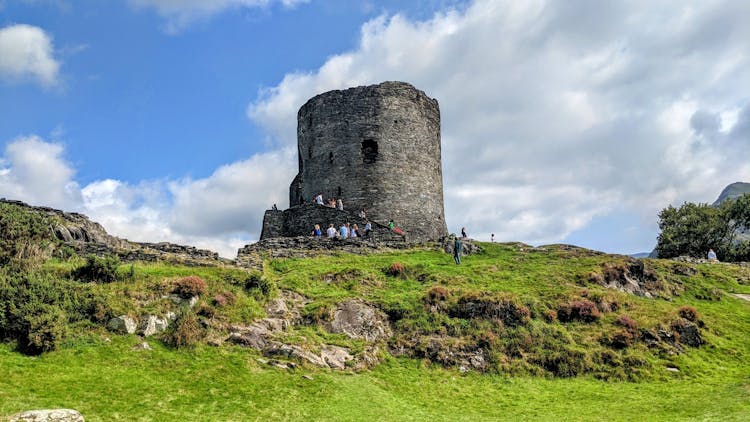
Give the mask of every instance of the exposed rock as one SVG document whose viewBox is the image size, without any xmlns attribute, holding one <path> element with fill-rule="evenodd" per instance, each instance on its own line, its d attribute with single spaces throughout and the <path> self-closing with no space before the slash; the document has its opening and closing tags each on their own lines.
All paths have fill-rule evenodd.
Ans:
<svg viewBox="0 0 750 422">
<path fill-rule="evenodd" d="M 351 338 L 358 339 L 364 339 L 371 342 L 375 342 L 390 337 L 392 334 L 387 317 L 384 313 L 360 300 L 355 299 L 340 303 L 334 313 L 332 321 L 326 324 L 326 328 L 329 332 L 345 334 Z"/>
<path fill-rule="evenodd" d="M 269 342 L 267 347 L 263 349 L 263 353 L 267 356 L 281 356 L 287 358 L 292 358 L 306 361 L 318 367 L 329 367 L 325 360 L 319 356 L 305 350 L 301 347 L 296 345 L 290 345 L 273 341 L 275 342 Z"/>
<path fill-rule="evenodd" d="M 692 347 L 697 347 L 705 343 L 705 342 L 700 333 L 698 326 L 694 323 L 684 318 L 681 318 L 672 323 L 671 327 L 678 337 L 677 338 L 680 343 Z"/>
<path fill-rule="evenodd" d="M 48 410 L 31 410 L 16 414 L 10 417 L 10 422 L 84 422 L 84 418 L 78 411 L 71 409 L 50 409 Z"/>
<path fill-rule="evenodd" d="M 147 315 L 142 317 L 138 329 L 138 333 L 146 337 L 154 335 L 164 331 L 168 328 L 169 322 L 168 318 L 163 318 L 153 315 Z"/>
<path fill-rule="evenodd" d="M 108 321 L 107 328 L 111 331 L 120 334 L 134 334 L 137 328 L 137 324 L 134 319 L 126 315 L 122 315 L 113 318 Z"/>
<path fill-rule="evenodd" d="M 144 341 L 134 346 L 131 350 L 136 351 L 148 351 L 153 350 L 151 346 L 146 342 Z"/>
<path fill-rule="evenodd" d="M 178 305 L 181 306 L 187 305 L 188 307 L 193 308 L 197 303 L 199 299 L 198 295 L 187 298 L 183 298 L 182 296 L 175 294 L 171 294 L 164 297 L 168 298 Z"/>
<path fill-rule="evenodd" d="M 263 328 L 252 326 L 254 327 L 249 327 L 245 330 L 241 332 L 237 331 L 231 333 L 227 339 L 227 341 L 240 345 L 253 348 L 259 350 L 263 350 L 267 344 L 266 336 L 269 332 Z"/>
<path fill-rule="evenodd" d="M 462 247 L 461 250 L 461 255 L 465 256 L 481 252 L 481 247 L 474 243 L 473 239 L 467 238 L 461 238 Z M 439 244 L 441 250 L 450 255 L 453 255 L 455 246 L 455 241 L 456 235 L 452 234 L 441 239 Z"/>
<path fill-rule="evenodd" d="M 321 357 L 328 366 L 333 369 L 346 369 L 346 362 L 352 361 L 354 358 L 350 353 L 348 349 L 342 347 L 330 345 L 324 345 L 321 349 Z"/>
<path fill-rule="evenodd" d="M 276 298 L 269 301 L 265 309 L 268 315 L 274 317 L 282 317 L 286 315 L 289 311 L 289 310 L 284 299 L 280 298 Z"/>
<path fill-rule="evenodd" d="M 115 255 L 124 261 L 163 261 L 188 265 L 205 266 L 211 266 L 229 264 L 230 260 L 219 258 L 217 253 L 188 246 L 177 245 L 165 242 L 157 243 L 141 243 L 133 242 L 110 235 L 100 224 L 92 221 L 84 215 L 77 213 L 70 213 L 47 207 L 31 206 L 22 202 L 1 198 L 0 202 L 11 204 L 23 208 L 27 211 L 45 216 L 50 220 L 50 232 L 57 239 L 81 255 L 93 254 L 98 255 Z"/>
<path fill-rule="evenodd" d="M 645 266 L 642 260 L 630 258 L 624 263 L 609 262 L 602 264 L 602 273 L 593 273 L 590 277 L 590 281 L 601 285 L 606 288 L 614 289 L 639 296 L 650 298 L 662 295 L 664 288 L 656 273 Z"/>
</svg>

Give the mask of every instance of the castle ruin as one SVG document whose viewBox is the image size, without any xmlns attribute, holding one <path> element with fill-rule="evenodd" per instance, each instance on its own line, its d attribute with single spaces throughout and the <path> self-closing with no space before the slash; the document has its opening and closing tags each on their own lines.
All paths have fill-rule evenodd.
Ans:
<svg viewBox="0 0 750 422">
<path fill-rule="evenodd" d="M 365 224 L 356 214 L 364 208 L 375 232 L 383 237 L 393 236 L 385 225 L 392 219 L 404 232 L 404 238 L 410 242 L 436 240 L 448 234 L 444 216 L 441 161 L 440 116 L 438 102 L 408 83 L 400 82 L 385 82 L 380 84 L 326 92 L 310 99 L 299 109 L 297 126 L 299 172 L 290 185 L 289 210 L 267 210 L 264 218 L 261 239 L 309 235 L 314 225 L 319 224 L 323 230 L 332 222 L 336 227 L 345 222 Z M 325 198 L 342 198 L 345 212 L 313 203 L 313 199 L 320 194 Z"/>
</svg>

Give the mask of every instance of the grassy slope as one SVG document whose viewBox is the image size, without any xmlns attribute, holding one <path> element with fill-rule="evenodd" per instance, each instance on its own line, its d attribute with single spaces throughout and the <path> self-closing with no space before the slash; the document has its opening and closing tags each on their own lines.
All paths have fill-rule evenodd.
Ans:
<svg viewBox="0 0 750 422">
<path fill-rule="evenodd" d="M 70 407 L 81 410 L 88 420 L 219 420 L 276 419 L 417 420 L 564 419 L 635 420 L 715 419 L 744 420 L 750 411 L 750 304 L 720 292 L 750 293 L 747 271 L 723 265 L 701 265 L 696 276 L 674 279 L 685 286 L 685 292 L 673 301 L 642 299 L 588 285 L 584 276 L 604 262 L 622 258 L 571 253 L 553 249 L 546 252 L 521 250 L 515 245 L 486 245 L 487 253 L 465 259 L 465 264 L 457 268 L 449 256 L 435 252 L 408 252 L 361 257 L 349 255 L 269 262 L 264 276 L 281 288 L 295 290 L 313 299 L 310 312 L 348 297 L 361 297 L 384 306 L 410 306 L 419 302 L 429 288 L 439 284 L 455 291 L 481 290 L 511 292 L 528 304 L 541 308 L 579 293 L 584 286 L 594 292 L 610 295 L 627 305 L 627 312 L 644 327 L 671 317 L 679 305 L 688 304 L 697 307 L 707 327 L 703 332 L 710 344 L 676 356 L 646 355 L 651 368 L 644 382 L 604 382 L 589 376 L 565 379 L 497 374 L 462 374 L 417 360 L 388 358 L 373 371 L 354 374 L 306 368 L 288 372 L 258 364 L 259 353 L 231 346 L 216 348 L 201 346 L 191 351 L 174 351 L 151 339 L 152 352 L 133 352 L 128 349 L 139 341 L 136 337 L 109 335 L 112 343 L 102 340 L 108 334 L 96 328 L 83 330 L 62 350 L 34 358 L 12 352 L 10 345 L 0 345 L 0 416 L 31 408 Z M 114 309 L 127 311 L 131 303 L 163 288 L 166 279 L 196 273 L 210 281 L 212 293 L 228 290 L 236 292 L 240 305 L 226 310 L 226 319 L 240 321 L 263 314 L 260 305 L 235 285 L 236 272 L 217 269 L 199 269 L 152 265 L 135 267 L 135 280 L 96 287 L 110 293 Z M 577 338 L 597 337 L 618 314 L 610 313 L 597 324 L 565 326 Z M 357 343 L 307 327 L 289 336 L 303 336 L 310 341 L 335 342 L 357 348 Z M 384 276 L 383 269 L 395 261 L 402 262 L 413 275 L 404 280 Z M 653 265 L 666 274 L 672 262 L 654 260 Z M 55 262 L 48 267 L 63 274 L 70 265 Z M 681 369 L 677 374 L 663 370 L 667 364 Z M 313 381 L 302 378 L 303 374 L 313 375 Z M 722 300 L 705 300 L 718 294 Z"/>
</svg>

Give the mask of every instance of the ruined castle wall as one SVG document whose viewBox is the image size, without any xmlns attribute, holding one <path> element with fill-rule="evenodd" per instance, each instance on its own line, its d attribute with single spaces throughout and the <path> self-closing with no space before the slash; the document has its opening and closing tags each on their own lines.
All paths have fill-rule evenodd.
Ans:
<svg viewBox="0 0 750 422">
<path fill-rule="evenodd" d="M 369 219 L 385 225 L 391 219 L 408 234 L 410 240 L 422 240 L 437 239 L 447 234 L 443 206 L 440 133 L 440 116 L 438 103 L 410 85 L 402 82 L 387 82 L 377 85 L 328 92 L 311 98 L 298 112 L 299 173 L 290 186 L 290 206 L 311 201 L 318 194 L 343 199 L 345 208 L 353 212 L 366 208 Z"/>
<path fill-rule="evenodd" d="M 280 237 L 310 236 L 315 224 L 319 224 L 324 236 L 329 224 L 333 224 L 337 230 L 343 223 L 357 224 L 360 229 L 364 229 L 365 221 L 352 213 L 310 203 L 300 205 L 281 211 L 267 210 L 264 217 L 261 239 L 266 239 Z M 392 232 L 385 226 L 372 222 L 373 235 L 377 240 L 404 241 L 404 237 Z"/>
</svg>

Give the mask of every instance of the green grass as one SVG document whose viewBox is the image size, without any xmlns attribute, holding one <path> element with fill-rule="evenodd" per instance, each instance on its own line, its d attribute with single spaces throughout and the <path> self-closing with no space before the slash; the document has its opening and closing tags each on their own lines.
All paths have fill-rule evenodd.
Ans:
<svg viewBox="0 0 750 422">
<path fill-rule="evenodd" d="M 735 373 L 725 377 L 679 379 L 644 383 L 604 382 L 588 378 L 558 379 L 471 374 L 425 366 L 419 361 L 391 359 L 370 372 L 354 374 L 304 369 L 289 371 L 268 368 L 258 363 L 254 352 L 232 347 L 220 348 L 200 347 L 193 351 L 172 351 L 158 344 L 151 352 L 135 352 L 128 350 L 138 340 L 124 336 L 109 344 L 95 343 L 34 358 L 22 356 L 4 347 L 0 347 L 0 414 L 9 414 L 29 408 L 73 407 L 82 412 L 88 420 L 340 420 L 572 420 L 745 420 L 750 411 L 750 378 Z M 311 381 L 301 375 L 311 375 Z"/>
<path fill-rule="evenodd" d="M 259 352 L 228 345 L 217 347 L 201 345 L 192 350 L 172 350 L 154 338 L 148 341 L 155 350 L 135 352 L 129 349 L 140 341 L 134 336 L 117 336 L 90 324 L 81 324 L 60 350 L 29 358 L 13 350 L 12 344 L 0 345 L 0 417 L 33 408 L 73 407 L 90 420 L 526 420 L 747 420 L 750 410 L 750 304 L 727 293 L 750 293 L 750 269 L 726 265 L 697 265 L 693 276 L 680 275 L 671 261 L 647 260 L 663 281 L 681 293 L 667 299 L 647 299 L 602 288 L 587 281 L 590 273 L 600 270 L 604 262 L 623 262 L 626 258 L 555 247 L 539 250 L 512 244 L 482 244 L 486 252 L 466 258 L 459 267 L 444 253 L 420 250 L 362 256 L 345 254 L 315 258 L 266 261 L 263 277 L 277 289 L 293 290 L 311 299 L 303 313 L 312 317 L 348 298 L 361 298 L 386 310 L 403 310 L 405 316 L 394 324 L 397 338 L 446 332 L 466 342 L 489 330 L 499 336 L 493 353 L 509 360 L 485 373 L 464 373 L 420 359 L 395 358 L 381 351 L 382 363 L 372 370 L 352 374 L 306 367 L 283 371 L 258 362 Z M 244 288 L 247 272 L 229 268 L 184 267 L 159 264 L 134 264 L 131 279 L 129 264 L 121 266 L 122 281 L 89 286 L 106 296 L 114 313 L 162 312 L 169 304 L 160 299 L 179 276 L 197 275 L 208 281 L 209 293 L 201 300 L 209 307 L 214 294 L 229 291 L 238 297 L 236 304 L 216 309 L 218 320 L 245 323 L 263 315 L 263 296 Z M 650 350 L 641 342 L 622 350 L 607 349 L 600 339 L 615 328 L 614 320 L 625 312 L 647 329 L 674 320 L 683 304 L 697 308 L 705 325 L 701 332 L 709 344 L 696 348 Z M 531 309 L 531 322 L 519 328 L 501 327 L 490 321 L 474 321 L 429 313 L 422 300 L 433 286 L 443 286 L 453 294 L 452 299 L 475 293 L 514 298 Z M 616 301 L 621 307 L 593 324 L 546 322 L 542 313 L 568 300 L 583 297 Z M 621 363 L 608 366 L 597 363 L 574 378 L 557 378 L 527 362 L 544 353 L 558 349 L 593 359 L 605 351 Z M 343 345 L 359 352 L 365 343 L 325 332 L 318 324 L 295 327 L 283 339 L 315 347 L 324 343 Z M 48 261 L 44 270 L 65 278 L 81 261 Z M 522 359 L 505 356 L 507 342 L 526 338 L 530 343 Z M 405 278 L 386 276 L 385 269 L 395 261 L 406 266 Z M 533 343 L 540 333 L 558 333 L 560 338 L 545 338 L 546 343 Z M 666 366 L 680 368 L 680 373 L 666 371 Z"/>
</svg>

